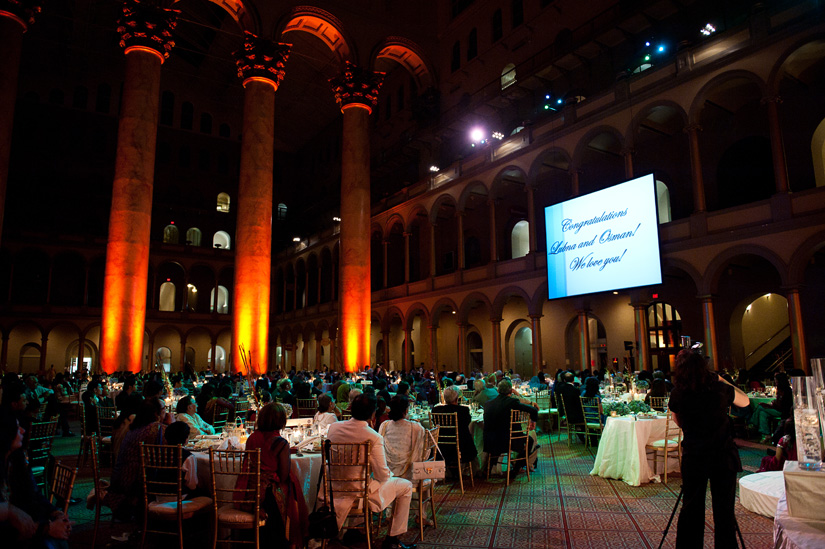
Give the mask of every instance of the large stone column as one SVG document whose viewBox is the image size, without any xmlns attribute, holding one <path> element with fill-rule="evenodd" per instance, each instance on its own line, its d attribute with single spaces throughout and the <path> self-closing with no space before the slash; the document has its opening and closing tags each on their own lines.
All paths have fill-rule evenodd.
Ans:
<svg viewBox="0 0 825 549">
<path fill-rule="evenodd" d="M 490 262 L 492 263 L 498 261 L 497 233 L 496 230 L 496 208 L 495 206 L 496 200 L 491 198 L 488 202 L 489 209 L 490 241 Z"/>
<path fill-rule="evenodd" d="M 579 331 L 579 353 L 582 370 L 590 368 L 591 355 L 589 333 L 587 310 L 577 310 Z"/>
<path fill-rule="evenodd" d="M 697 124 L 692 124 L 683 129 L 688 134 L 691 165 L 691 170 L 693 187 L 694 213 L 706 211 L 706 204 L 700 148 L 699 147 L 698 135 L 702 128 Z"/>
<path fill-rule="evenodd" d="M 160 68 L 174 44 L 171 33 L 176 24 L 176 11 L 127 0 L 117 29 L 121 36 L 120 45 L 125 48 L 126 66 L 120 109 L 118 136 L 106 258 L 100 353 L 102 370 L 109 373 L 124 369 L 136 373 L 141 371 L 146 303 L 153 186 L 160 89 Z"/>
<path fill-rule="evenodd" d="M 529 250 L 530 254 L 534 254 L 538 251 L 537 242 L 537 230 L 535 204 L 535 191 L 532 185 L 527 184 L 525 188 L 527 195 L 528 218 Z"/>
<path fill-rule="evenodd" d="M 713 297 L 710 295 L 699 296 L 702 303 L 704 332 L 704 355 L 710 358 L 713 367 L 716 371 L 720 370 L 716 342 L 715 317 L 713 303 Z"/>
<path fill-rule="evenodd" d="M 794 367 L 805 371 L 807 376 L 811 374 L 810 363 L 808 358 L 804 332 L 804 324 L 802 316 L 800 290 L 797 286 L 786 290 L 786 296 L 788 303 L 788 307 L 790 334 L 793 356 Z"/>
<path fill-rule="evenodd" d="M 270 303 L 274 128 L 274 107 L 275 93 L 284 75 L 284 68 L 290 46 L 265 40 L 247 32 L 243 49 L 235 53 L 238 72 L 244 87 L 244 105 L 235 249 L 233 312 L 232 362 L 234 371 L 244 370 L 240 351 L 241 345 L 249 355 L 248 367 L 258 374 L 264 374 L 268 368 L 268 338 Z"/>
<path fill-rule="evenodd" d="M 542 355 L 541 326 L 540 319 L 543 315 L 530 315 L 532 326 L 532 356 L 533 376 L 537 375 L 538 372 L 542 365 Z"/>
<path fill-rule="evenodd" d="M 777 96 L 763 98 L 762 100 L 767 106 L 770 135 L 775 181 L 776 193 L 787 193 L 789 190 L 789 186 L 783 142 L 780 122 L 779 121 L 778 106 L 782 101 L 781 97 Z"/>
<path fill-rule="evenodd" d="M 467 373 L 467 350 L 466 341 L 468 330 L 467 323 L 462 322 L 457 323 L 459 333 L 458 340 L 458 361 L 457 370 L 466 375 Z"/>
<path fill-rule="evenodd" d="M 646 370 L 648 371 L 652 369 L 650 357 L 650 350 L 649 327 L 647 316 L 647 303 L 641 302 L 634 302 L 632 305 L 634 309 L 635 345 L 637 352 L 636 366 L 638 371 Z"/>
<path fill-rule="evenodd" d="M 34 18 L 41 8 L 29 0 L 0 0 L 0 51 L 4 57 L 0 65 L 0 235 L 2 234 L 3 218 L 9 165 L 13 123 L 18 84 L 18 79 L 23 37 L 29 25 L 34 23 Z"/>
<path fill-rule="evenodd" d="M 369 116 L 377 102 L 378 94 L 384 75 L 359 68 L 348 61 L 343 73 L 330 81 L 336 99 L 343 112 L 341 213 L 340 236 L 340 282 L 339 313 L 342 342 L 343 365 L 346 371 L 353 372 L 370 363 L 371 282 L 370 277 L 370 163 L 369 140 Z"/>
<path fill-rule="evenodd" d="M 430 345 L 429 350 L 429 354 L 430 368 L 437 372 L 438 370 L 438 356 L 437 341 L 438 325 L 429 325 Z"/>
<path fill-rule="evenodd" d="M 502 353 L 501 344 L 501 318 L 491 318 L 492 340 L 492 371 L 494 372 L 502 368 L 501 353 Z"/>
</svg>

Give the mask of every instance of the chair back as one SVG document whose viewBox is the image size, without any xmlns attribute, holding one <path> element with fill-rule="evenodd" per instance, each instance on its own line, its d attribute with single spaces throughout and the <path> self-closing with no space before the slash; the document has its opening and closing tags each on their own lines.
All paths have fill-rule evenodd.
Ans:
<svg viewBox="0 0 825 549">
<path fill-rule="evenodd" d="M 457 413 L 430 413 L 430 422 L 432 426 L 439 426 L 437 443 L 441 446 L 455 446 L 457 459 L 458 463 L 461 463 L 461 459 L 459 445 L 459 433 L 458 428 Z"/>
<path fill-rule="evenodd" d="M 52 475 L 52 481 L 49 494 L 49 502 L 55 505 L 62 506 L 62 511 L 67 516 L 74 484 L 78 470 L 77 468 L 71 468 L 64 465 L 58 461 L 55 465 Z"/>
<path fill-rule="evenodd" d="M 140 442 L 141 469 L 144 489 L 144 501 L 147 508 L 150 501 L 157 497 L 168 498 L 176 498 L 178 509 L 182 511 L 182 481 L 183 475 L 182 470 L 181 447 L 170 445 L 152 445 Z"/>
<path fill-rule="evenodd" d="M 56 432 L 58 420 L 55 418 L 50 421 L 36 422 L 32 422 L 27 452 L 29 463 L 32 469 L 36 467 L 46 467 L 48 463 L 51 448 Z"/>
<path fill-rule="evenodd" d="M 682 430 L 673 418 L 672 416 L 672 412 L 668 411 L 666 417 L 666 425 L 665 438 L 670 441 L 675 441 L 679 446 L 682 438 Z"/>
<path fill-rule="evenodd" d="M 551 399 L 549 394 L 546 390 L 536 395 L 535 401 L 539 408 L 539 412 L 548 412 L 551 408 Z"/>
<path fill-rule="evenodd" d="M 369 460 L 372 443 L 368 441 L 357 443 L 333 443 L 327 440 L 324 445 L 324 458 L 326 462 L 326 470 L 325 493 L 339 494 L 361 499 L 364 506 L 368 509 L 368 490 L 370 475 L 370 464 Z"/>
<path fill-rule="evenodd" d="M 437 444 L 440 428 L 440 426 L 435 426 L 429 430 L 425 430 L 425 437 L 421 457 L 421 461 L 433 461 L 438 459 Z"/>
<path fill-rule="evenodd" d="M 242 418 L 245 422 L 248 418 L 250 407 L 249 400 L 245 397 L 238 397 L 234 402 L 235 418 Z"/>
<path fill-rule="evenodd" d="M 475 395 L 475 393 L 474 389 L 465 389 L 461 391 L 462 396 L 468 401 L 472 400 Z"/>
<path fill-rule="evenodd" d="M 318 405 L 315 398 L 305 399 L 298 398 L 296 402 L 297 412 L 297 417 L 302 418 L 310 418 L 314 417 Z"/>
<path fill-rule="evenodd" d="M 509 432 L 511 444 L 513 440 L 524 439 L 528 438 L 528 429 L 530 421 L 530 416 L 526 411 L 513 409 L 512 408 L 510 416 L 510 428 Z"/>
<path fill-rule="evenodd" d="M 220 450 L 209 449 L 210 470 L 212 479 L 212 493 L 213 507 L 216 518 L 220 508 L 226 505 L 233 506 L 254 515 L 253 525 L 259 525 L 261 521 L 260 475 L 261 449 L 256 449 L 252 451 Z"/>
<path fill-rule="evenodd" d="M 92 463 L 94 489 L 96 496 L 99 498 L 101 484 L 99 446 L 99 442 L 96 437 L 91 437 L 90 442 L 90 451 Z"/>
<path fill-rule="evenodd" d="M 113 426 L 117 416 L 117 409 L 113 406 L 98 405 L 97 407 L 98 419 L 100 427 L 100 434 L 99 432 L 100 438 L 111 437 L 113 433 Z"/>
<path fill-rule="evenodd" d="M 48 406 L 48 402 L 46 401 L 42 401 L 44 402 L 40 403 L 37 416 L 40 421 L 45 421 L 49 418 L 46 417 L 46 411 Z"/>
<path fill-rule="evenodd" d="M 584 422 L 587 424 L 597 424 L 601 427 L 603 424 L 600 409 L 600 399 L 597 397 L 581 397 L 581 403 L 583 412 Z"/>
<path fill-rule="evenodd" d="M 649 397 L 650 407 L 655 410 L 660 411 L 664 411 L 666 408 L 669 400 L 668 396 L 653 396 Z"/>
<path fill-rule="evenodd" d="M 213 413 L 212 424 L 217 434 L 224 428 L 228 420 L 229 412 L 227 408 L 215 406 Z"/>
<path fill-rule="evenodd" d="M 351 411 L 349 410 L 342 410 L 341 415 L 341 421 L 345 421 L 351 419 Z"/>
</svg>

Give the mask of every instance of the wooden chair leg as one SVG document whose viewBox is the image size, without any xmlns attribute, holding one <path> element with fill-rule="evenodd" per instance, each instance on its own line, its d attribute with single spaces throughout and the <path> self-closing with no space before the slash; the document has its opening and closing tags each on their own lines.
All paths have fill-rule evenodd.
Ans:
<svg viewBox="0 0 825 549">
<path fill-rule="evenodd" d="M 422 483 L 420 489 L 418 493 L 418 507 L 420 534 L 420 538 L 422 542 L 424 539 L 424 524 L 423 505 L 422 501 L 424 496 L 424 483 Z"/>
<path fill-rule="evenodd" d="M 463 479 L 461 464 L 460 461 L 460 457 L 457 463 L 458 472 L 461 491 L 463 496 L 465 492 L 464 490 Z"/>
<path fill-rule="evenodd" d="M 473 462 L 471 461 L 466 463 L 468 464 L 467 465 L 469 470 L 469 474 L 471 482 L 471 487 L 474 488 L 473 468 Z"/>
<path fill-rule="evenodd" d="M 435 482 L 433 481 L 430 486 L 430 499 L 429 499 L 431 510 L 432 519 L 434 528 L 437 528 L 437 520 L 434 502 L 434 492 Z"/>
</svg>

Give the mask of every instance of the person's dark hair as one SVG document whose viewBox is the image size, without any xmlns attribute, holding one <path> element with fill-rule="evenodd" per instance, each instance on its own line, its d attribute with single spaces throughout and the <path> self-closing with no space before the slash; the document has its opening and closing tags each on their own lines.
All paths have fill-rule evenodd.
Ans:
<svg viewBox="0 0 825 549">
<path fill-rule="evenodd" d="M 164 437 L 166 445 L 185 445 L 188 439 L 190 432 L 190 426 L 184 422 L 180 421 L 176 421 L 167 427 L 164 432 Z"/>
<path fill-rule="evenodd" d="M 319 377 L 316 377 L 313 381 L 312 383 L 313 387 L 318 387 L 322 385 L 323 383 L 323 379 Z"/>
<path fill-rule="evenodd" d="M 94 394 L 95 389 L 101 387 L 101 383 L 98 381 L 91 381 L 87 386 L 86 391 L 82 394 L 82 399 L 85 403 L 89 403 L 92 398 Z"/>
<path fill-rule="evenodd" d="M 5 460 L 5 456 L 10 450 L 13 442 L 18 432 L 18 422 L 13 412 L 9 409 L 3 408 L 0 412 L 0 459 Z M 4 466 L 0 472 L 0 477 L 5 479 L 6 473 Z"/>
<path fill-rule="evenodd" d="M 286 425 L 286 412 L 283 406 L 277 402 L 270 402 L 263 407 L 258 413 L 256 429 L 265 432 L 279 431 Z"/>
<path fill-rule="evenodd" d="M 691 391 L 699 391 L 705 388 L 716 379 L 716 376 L 710 371 L 704 358 L 700 355 L 686 349 L 682 349 L 677 355 L 673 375 L 674 386 L 686 388 Z"/>
<path fill-rule="evenodd" d="M 176 413 L 186 413 L 188 408 L 192 403 L 192 396 L 185 396 L 179 400 L 176 406 Z"/>
<path fill-rule="evenodd" d="M 792 394 L 792 389 L 789 382 L 789 378 L 787 374 L 783 372 L 778 372 L 775 376 L 776 388 L 777 386 L 777 392 Z"/>
<path fill-rule="evenodd" d="M 573 373 L 568 371 L 563 374 L 562 378 L 564 382 L 569 383 L 573 383 L 575 377 Z"/>
<path fill-rule="evenodd" d="M 218 390 L 218 397 L 226 399 L 230 399 L 232 395 L 232 387 L 228 384 L 222 384 Z"/>
<path fill-rule="evenodd" d="M 9 408 L 14 404 L 18 402 L 25 393 L 25 387 L 22 383 L 14 382 L 14 383 L 3 384 L 2 398 L 2 402 L 0 405 L 4 408 Z"/>
<path fill-rule="evenodd" d="M 594 377 L 588 377 L 585 381 L 585 390 L 582 396 L 588 398 L 597 397 L 599 394 L 599 382 L 598 378 Z"/>
<path fill-rule="evenodd" d="M 124 383 L 123 388 L 124 391 L 130 387 L 134 387 L 136 385 L 136 381 L 134 377 L 130 376 L 125 379 Z"/>
<path fill-rule="evenodd" d="M 374 381 L 374 386 L 376 391 L 380 391 L 386 388 L 387 384 L 386 380 L 382 378 L 379 378 Z"/>
<path fill-rule="evenodd" d="M 153 379 L 151 379 L 144 383 L 143 390 L 143 394 L 144 398 L 148 400 L 159 396 L 162 390 L 162 385 L 158 382 Z"/>
<path fill-rule="evenodd" d="M 267 390 L 263 388 L 259 390 L 259 399 L 262 404 L 266 404 L 272 402 L 272 397 L 270 391 Z"/>
<path fill-rule="evenodd" d="M 330 396 L 326 394 L 318 395 L 317 401 L 318 405 L 318 413 L 324 413 L 329 412 L 331 406 L 332 400 Z"/>
<path fill-rule="evenodd" d="M 396 395 L 389 400 L 389 420 L 397 421 L 403 418 L 409 407 L 409 400 L 405 397 L 400 395 Z"/>
<path fill-rule="evenodd" d="M 509 395 L 512 391 L 512 383 L 505 379 L 498 383 L 497 388 L 499 395 L 505 396 Z"/>
<path fill-rule="evenodd" d="M 161 404 L 159 398 L 146 398 L 142 403 L 138 409 L 135 418 L 130 426 L 130 430 L 135 430 L 146 426 L 158 421 L 162 410 Z"/>
<path fill-rule="evenodd" d="M 406 381 L 402 381 L 398 383 L 397 388 L 397 394 L 402 395 L 407 395 L 409 391 L 409 385 Z"/>
<path fill-rule="evenodd" d="M 364 421 L 368 421 L 373 415 L 376 409 L 376 400 L 373 395 L 362 393 L 353 400 L 350 406 L 351 413 L 353 419 Z"/>
</svg>

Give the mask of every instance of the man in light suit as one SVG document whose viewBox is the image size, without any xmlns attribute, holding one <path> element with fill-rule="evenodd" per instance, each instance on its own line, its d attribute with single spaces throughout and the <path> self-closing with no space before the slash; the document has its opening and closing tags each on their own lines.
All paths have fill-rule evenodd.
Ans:
<svg viewBox="0 0 825 549">
<path fill-rule="evenodd" d="M 382 544 L 382 549 L 415 549 L 416 545 L 403 544 L 397 537 L 407 531 L 410 504 L 413 491 L 412 483 L 406 479 L 394 477 L 387 465 L 384 444 L 384 438 L 371 428 L 376 410 L 376 398 L 366 393 L 357 396 L 351 405 L 352 419 L 345 421 L 340 421 L 329 425 L 328 439 L 334 443 L 355 443 L 368 441 L 372 443 L 370 455 L 370 468 L 372 475 L 368 489 L 369 498 L 371 509 L 376 512 L 385 509 L 394 501 L 392 523 L 387 537 Z M 343 525 L 345 519 L 354 501 L 350 498 L 335 497 L 335 507 L 339 528 Z"/>
</svg>

